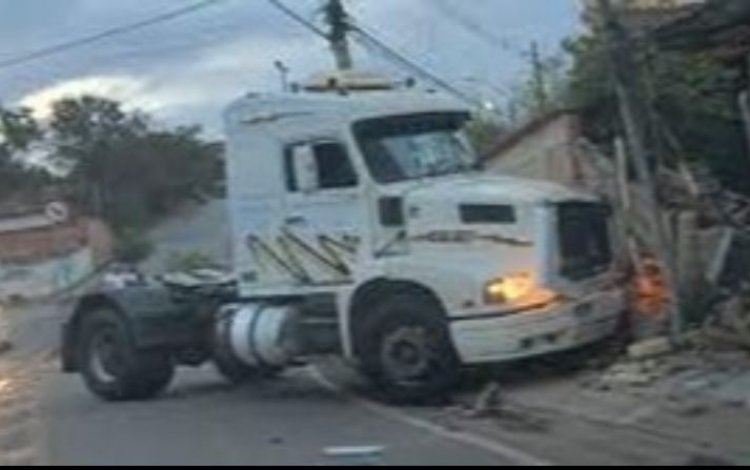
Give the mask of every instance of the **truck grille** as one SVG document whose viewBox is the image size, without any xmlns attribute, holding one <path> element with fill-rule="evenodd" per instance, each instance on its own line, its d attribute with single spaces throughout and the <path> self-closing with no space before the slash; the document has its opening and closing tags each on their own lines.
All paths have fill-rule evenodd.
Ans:
<svg viewBox="0 0 750 470">
<path fill-rule="evenodd" d="M 560 204 L 558 208 L 558 231 L 560 255 L 561 259 L 560 273 L 565 277 L 572 280 L 581 280 L 595 276 L 605 271 L 610 267 L 612 260 L 612 251 L 610 241 L 608 225 L 609 209 L 604 204 L 572 202 Z"/>
</svg>

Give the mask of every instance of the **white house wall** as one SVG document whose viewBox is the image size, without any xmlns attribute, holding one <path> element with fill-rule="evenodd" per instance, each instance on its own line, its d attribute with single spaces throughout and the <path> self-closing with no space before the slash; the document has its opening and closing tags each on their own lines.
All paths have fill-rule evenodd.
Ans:
<svg viewBox="0 0 750 470">
<path fill-rule="evenodd" d="M 18 296 L 25 298 L 32 298 L 45 296 L 66 289 L 85 279 L 94 269 L 92 252 L 90 248 L 85 248 L 63 257 L 31 264 L 0 264 L 0 300 Z"/>
</svg>

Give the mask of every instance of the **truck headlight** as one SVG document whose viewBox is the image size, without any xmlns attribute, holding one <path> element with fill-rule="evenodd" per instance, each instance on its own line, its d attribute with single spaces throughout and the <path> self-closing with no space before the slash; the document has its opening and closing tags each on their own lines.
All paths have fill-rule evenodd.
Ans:
<svg viewBox="0 0 750 470">
<path fill-rule="evenodd" d="M 484 299 L 486 304 L 500 304 L 505 303 L 529 305 L 546 304 L 555 301 L 559 296 L 556 292 L 537 286 L 531 273 L 525 272 L 506 275 L 492 280 L 485 285 L 484 292 Z"/>
</svg>

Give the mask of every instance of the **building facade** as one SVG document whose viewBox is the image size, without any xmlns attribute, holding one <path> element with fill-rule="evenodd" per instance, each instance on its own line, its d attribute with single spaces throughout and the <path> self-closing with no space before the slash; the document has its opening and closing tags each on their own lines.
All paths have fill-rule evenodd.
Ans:
<svg viewBox="0 0 750 470">
<path fill-rule="evenodd" d="M 46 214 L 44 206 L 15 206 L 0 207 L 0 300 L 36 298 L 46 296 L 70 287 L 82 281 L 94 271 L 95 267 L 107 260 L 111 253 L 111 237 L 108 230 L 102 224 L 83 217 L 74 217 L 64 220 L 53 220 Z"/>
</svg>

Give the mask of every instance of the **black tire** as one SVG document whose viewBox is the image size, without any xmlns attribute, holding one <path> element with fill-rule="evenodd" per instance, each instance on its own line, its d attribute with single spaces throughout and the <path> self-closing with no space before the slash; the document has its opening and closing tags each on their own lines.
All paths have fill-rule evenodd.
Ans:
<svg viewBox="0 0 750 470">
<path fill-rule="evenodd" d="M 461 366 L 447 329 L 442 308 L 433 299 L 418 293 L 404 292 L 391 294 L 371 308 L 367 313 L 368 320 L 359 339 L 362 343 L 360 358 L 363 372 L 376 384 L 387 400 L 394 403 L 419 405 L 444 403 L 458 382 Z"/>
<path fill-rule="evenodd" d="M 163 391 L 170 383 L 174 375 L 175 368 L 168 354 L 155 351 L 142 351 L 135 348 L 128 324 L 115 311 L 105 309 L 90 313 L 84 321 L 77 350 L 78 362 L 85 384 L 94 394 L 107 401 L 120 401 L 143 400 L 151 398 Z"/>
</svg>

